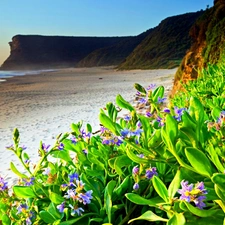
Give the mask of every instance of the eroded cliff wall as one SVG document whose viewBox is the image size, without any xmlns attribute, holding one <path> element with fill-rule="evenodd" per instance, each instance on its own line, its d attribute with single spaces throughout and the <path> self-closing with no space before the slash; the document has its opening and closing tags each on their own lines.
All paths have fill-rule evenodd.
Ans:
<svg viewBox="0 0 225 225">
<path fill-rule="evenodd" d="M 175 76 L 174 86 L 173 90 L 173 94 L 182 88 L 180 81 L 186 82 L 189 80 L 198 78 L 198 71 L 205 67 L 209 63 L 213 64 L 224 63 L 225 61 L 225 0 L 214 0 L 214 6 L 206 10 L 204 14 L 200 17 L 192 27 L 190 31 L 190 35 L 193 39 L 193 43 L 190 48 L 187 52 L 183 59 L 181 64 Z"/>
</svg>

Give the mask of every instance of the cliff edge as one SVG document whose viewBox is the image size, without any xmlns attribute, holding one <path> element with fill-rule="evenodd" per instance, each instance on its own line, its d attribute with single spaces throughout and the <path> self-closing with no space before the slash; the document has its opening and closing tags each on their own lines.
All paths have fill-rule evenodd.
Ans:
<svg viewBox="0 0 225 225">
<path fill-rule="evenodd" d="M 203 15 L 199 17 L 199 18 L 196 22 L 192 27 L 190 31 L 190 35 L 193 39 L 193 43 L 190 48 L 187 52 L 183 59 L 175 76 L 174 85 L 172 95 L 182 88 L 180 81 L 185 82 L 189 80 L 196 79 L 198 76 L 198 71 L 205 67 L 209 63 L 214 64 L 225 63 L 225 0 L 214 0 L 214 6 L 206 10 Z"/>
</svg>

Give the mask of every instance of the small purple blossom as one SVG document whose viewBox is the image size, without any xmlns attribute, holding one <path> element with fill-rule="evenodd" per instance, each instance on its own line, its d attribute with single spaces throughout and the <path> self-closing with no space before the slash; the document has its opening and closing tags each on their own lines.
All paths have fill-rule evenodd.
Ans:
<svg viewBox="0 0 225 225">
<path fill-rule="evenodd" d="M 188 181 L 186 181 L 182 180 L 181 183 L 182 189 L 180 189 L 177 191 L 180 195 L 181 193 L 180 199 L 183 200 L 184 200 L 190 203 L 190 202 L 194 202 L 197 208 L 198 207 L 199 209 L 203 209 L 204 206 L 205 208 L 205 203 L 202 201 L 206 199 L 206 196 L 204 196 L 208 193 L 207 191 L 204 187 L 204 183 L 203 182 L 199 182 L 194 185 L 195 184 L 188 184 Z"/>
<path fill-rule="evenodd" d="M 61 142 L 58 147 L 59 150 L 63 150 L 64 148 L 64 144 Z"/>
<path fill-rule="evenodd" d="M 115 136 L 113 142 L 114 140 L 114 144 L 117 144 L 115 145 L 120 146 L 123 142 L 120 138 L 116 137 Z"/>
<path fill-rule="evenodd" d="M 159 126 L 161 126 L 161 127 L 165 125 L 163 118 L 162 118 L 158 116 L 156 119 L 157 122 L 159 122 Z"/>
<path fill-rule="evenodd" d="M 149 101 L 145 98 L 141 98 L 137 101 L 142 104 L 148 103 L 146 102 Z"/>
<path fill-rule="evenodd" d="M 65 190 L 67 189 L 68 185 L 69 184 L 63 184 L 60 186 L 60 190 L 66 191 Z"/>
<path fill-rule="evenodd" d="M 148 117 L 152 117 L 154 115 L 148 111 L 146 111 L 145 115 Z"/>
<path fill-rule="evenodd" d="M 148 91 L 153 90 L 156 86 L 156 84 L 151 84 L 145 89 Z"/>
<path fill-rule="evenodd" d="M 78 199 L 76 193 L 76 191 L 72 189 L 68 189 L 70 190 L 67 190 L 67 194 L 63 196 L 68 199 L 71 198 L 74 200 Z"/>
<path fill-rule="evenodd" d="M 70 174 L 68 175 L 69 179 L 69 182 L 73 182 L 79 179 L 79 175 L 76 173 L 72 173 L 74 174 Z"/>
<path fill-rule="evenodd" d="M 91 190 L 90 190 L 85 193 L 80 193 L 78 194 L 79 200 L 79 201 L 83 203 L 84 205 L 92 203 L 91 202 L 90 198 L 91 200 L 93 198 L 92 195 L 93 191 Z"/>
<path fill-rule="evenodd" d="M 139 188 L 139 184 L 137 183 L 136 182 L 133 186 L 133 190 L 138 190 Z"/>
<path fill-rule="evenodd" d="M 146 170 L 145 178 L 146 177 L 148 179 L 152 179 L 152 178 L 155 174 L 157 177 L 158 174 L 156 170 L 157 170 L 156 167 L 150 167 L 150 168 Z"/>
<path fill-rule="evenodd" d="M 60 211 L 58 212 L 62 213 L 64 212 L 65 205 L 65 202 L 61 203 L 59 206 L 58 204 L 56 208 Z"/>
<path fill-rule="evenodd" d="M 130 131 L 129 130 L 125 128 L 126 129 L 121 130 L 121 136 L 124 137 L 128 136 L 130 133 Z"/>
<path fill-rule="evenodd" d="M 138 166 L 134 166 L 136 167 L 133 167 L 132 171 L 133 175 L 138 175 L 139 174 L 139 170 Z"/>
<path fill-rule="evenodd" d="M 51 145 L 46 145 L 44 142 L 42 145 L 42 150 L 43 150 L 47 153 L 50 146 Z"/>
<path fill-rule="evenodd" d="M 160 104 L 165 102 L 166 100 L 165 96 L 164 98 L 158 97 L 157 103 Z"/>
<path fill-rule="evenodd" d="M 140 158 L 144 158 L 144 154 L 138 154 L 136 155 Z"/>
<path fill-rule="evenodd" d="M 168 113 L 170 113 L 170 109 L 168 108 L 164 108 L 163 112 Z"/>
<path fill-rule="evenodd" d="M 34 184 L 35 177 L 30 177 L 32 178 L 22 178 L 23 181 L 25 186 L 30 186 Z"/>
<path fill-rule="evenodd" d="M 24 160 L 25 165 L 26 164 L 28 164 L 32 161 L 28 158 Z"/>
<path fill-rule="evenodd" d="M 0 177 L 0 191 L 4 191 L 4 190 L 8 189 L 8 185 L 7 187 L 8 183 L 9 182 L 5 182 L 4 178 Z"/>
<path fill-rule="evenodd" d="M 73 144 L 76 144 L 78 140 L 77 139 L 75 136 L 72 136 L 70 139 Z"/>
<path fill-rule="evenodd" d="M 24 213 L 26 213 L 28 208 L 28 205 L 26 204 L 20 204 L 17 208 L 17 214 Z"/>
<path fill-rule="evenodd" d="M 140 121 L 138 121 L 136 125 L 136 126 L 140 128 L 142 125 Z"/>
<path fill-rule="evenodd" d="M 131 116 L 130 115 L 126 115 L 124 118 L 125 121 L 130 121 L 131 120 Z"/>
<path fill-rule="evenodd" d="M 143 131 L 142 129 L 137 129 L 136 131 L 132 132 L 132 136 L 138 136 L 139 137 Z"/>
<path fill-rule="evenodd" d="M 84 149 L 82 150 L 85 155 L 89 154 L 88 153 L 88 150 L 86 149 Z"/>
<path fill-rule="evenodd" d="M 136 96 L 141 96 L 141 94 L 138 90 L 136 93 Z"/>
<path fill-rule="evenodd" d="M 173 117 L 179 122 L 180 120 L 181 122 L 181 117 L 183 114 L 183 112 L 187 110 L 186 108 L 182 108 L 174 107 L 174 111 L 176 115 L 176 116 Z"/>
<path fill-rule="evenodd" d="M 91 133 L 89 132 L 85 132 L 83 128 L 81 131 L 80 131 L 83 138 L 88 138 L 88 140 L 91 136 Z"/>
<path fill-rule="evenodd" d="M 76 206 L 78 205 L 73 206 L 70 204 L 69 203 L 69 207 L 72 209 L 71 214 L 73 217 L 76 213 L 78 216 L 82 215 L 82 212 L 84 212 L 84 209 L 80 207 Z"/>
</svg>

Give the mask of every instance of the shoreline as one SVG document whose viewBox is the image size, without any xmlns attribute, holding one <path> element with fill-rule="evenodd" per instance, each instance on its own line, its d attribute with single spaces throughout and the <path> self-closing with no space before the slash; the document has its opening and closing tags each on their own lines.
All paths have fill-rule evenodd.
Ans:
<svg viewBox="0 0 225 225">
<path fill-rule="evenodd" d="M 38 149 L 41 139 L 44 143 L 52 145 L 55 141 L 55 137 L 60 133 L 70 131 L 70 124 L 79 122 L 81 120 L 92 125 L 94 131 L 99 128 L 98 115 L 100 110 L 109 102 L 115 103 L 116 94 L 121 94 L 126 101 L 133 100 L 136 91 L 133 87 L 134 83 L 139 83 L 145 87 L 152 83 L 158 85 L 164 85 L 168 93 L 171 89 L 174 76 L 177 68 L 168 70 L 163 69 L 155 70 L 140 70 L 120 71 L 107 67 L 96 67 L 92 68 L 68 68 L 55 71 L 29 75 L 11 77 L 5 82 L 0 82 L 0 104 L 1 108 L 0 115 L 0 133 L 1 137 L 0 148 L 0 159 L 1 163 L 0 176 L 6 177 L 10 181 L 16 177 L 9 169 L 10 161 L 20 168 L 19 162 L 13 152 L 5 150 L 5 146 L 12 145 L 12 133 L 14 128 L 18 128 L 21 134 L 20 141 L 21 145 L 27 146 L 26 152 L 30 155 L 31 159 L 34 163 L 38 156 Z"/>
</svg>

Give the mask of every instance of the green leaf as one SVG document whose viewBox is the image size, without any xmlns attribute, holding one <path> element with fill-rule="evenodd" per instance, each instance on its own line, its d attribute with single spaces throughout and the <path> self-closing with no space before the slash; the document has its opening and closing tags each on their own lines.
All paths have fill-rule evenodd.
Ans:
<svg viewBox="0 0 225 225">
<path fill-rule="evenodd" d="M 209 160 L 205 155 L 204 153 L 199 150 L 195 148 L 189 147 L 188 146 L 185 150 L 185 154 L 188 160 L 192 166 L 199 174 L 209 177 L 211 177 L 212 173 L 212 165 L 211 165 Z"/>
<path fill-rule="evenodd" d="M 97 159 L 97 157 L 95 157 L 95 155 L 90 152 L 88 152 L 87 157 L 90 162 L 97 165 L 103 170 L 105 169 L 105 168 L 104 164 Z"/>
<path fill-rule="evenodd" d="M 136 219 L 129 220 L 128 224 L 129 223 L 130 223 L 137 220 L 145 220 L 151 222 L 160 221 L 167 222 L 168 220 L 168 219 L 163 218 L 159 216 L 158 216 L 151 211 L 147 211 L 139 217 L 135 218 Z"/>
<path fill-rule="evenodd" d="M 125 166 L 127 166 L 131 164 L 132 162 L 130 158 L 126 155 L 124 155 L 116 157 L 116 159 L 114 163 L 114 167 L 117 173 L 121 176 L 123 175 L 122 167 L 123 168 Z"/>
<path fill-rule="evenodd" d="M 225 201 L 225 195 L 224 191 L 221 190 L 217 184 L 216 183 L 214 188 L 217 195 L 224 203 Z"/>
<path fill-rule="evenodd" d="M 211 179 L 220 189 L 221 190 L 224 192 L 225 192 L 225 174 L 217 173 L 215 175 L 214 173 Z"/>
<path fill-rule="evenodd" d="M 33 187 L 27 186 L 19 186 L 15 185 L 13 188 L 13 191 L 17 197 L 22 198 L 32 198 L 37 197 L 34 192 L 32 188 Z"/>
<path fill-rule="evenodd" d="M 140 92 L 144 94 L 148 94 L 147 93 L 144 87 L 137 83 L 135 83 L 134 86 L 135 89 Z"/>
<path fill-rule="evenodd" d="M 166 117 L 166 133 L 169 137 L 172 143 L 173 144 L 174 144 L 178 134 L 178 126 L 176 121 L 169 113 Z"/>
<path fill-rule="evenodd" d="M 8 215 L 6 214 L 4 214 L 1 219 L 0 222 L 2 221 L 2 224 L 5 225 L 11 225 L 11 221 Z"/>
<path fill-rule="evenodd" d="M 50 192 L 49 197 L 51 201 L 52 202 L 56 204 L 61 204 L 64 200 L 64 198 L 58 194 L 53 192 Z"/>
<path fill-rule="evenodd" d="M 124 98 L 120 95 L 117 95 L 116 100 L 116 104 L 120 107 L 126 109 L 130 111 L 134 111 L 134 108 L 130 103 L 123 99 Z"/>
<path fill-rule="evenodd" d="M 113 193 L 114 193 L 119 197 L 123 197 L 124 194 L 129 187 L 129 186 L 131 183 L 131 181 L 130 183 L 131 179 L 128 175 L 119 186 L 115 189 Z"/>
<path fill-rule="evenodd" d="M 193 97 L 193 95 L 190 99 L 190 106 L 189 108 L 190 114 L 193 118 L 194 117 L 200 127 L 204 122 L 204 109 L 200 101 L 197 97 Z"/>
<path fill-rule="evenodd" d="M 188 210 L 195 215 L 201 217 L 209 217 L 217 214 L 218 212 L 218 214 L 222 212 L 222 210 L 218 209 L 210 209 L 208 210 L 200 209 L 191 205 L 191 204 L 185 201 L 183 201 L 179 204 L 181 204 L 181 208 L 183 208 L 182 204 L 183 205 L 185 205 Z"/>
<path fill-rule="evenodd" d="M 157 203 L 158 204 L 163 203 L 163 199 L 157 196 L 157 197 L 150 199 L 146 199 L 137 194 L 132 193 L 129 193 L 125 194 L 126 198 L 130 201 L 138 205 L 147 205 L 155 207 L 158 207 Z"/>
<path fill-rule="evenodd" d="M 162 86 L 160 86 L 154 90 L 153 93 L 153 101 L 156 102 L 158 101 L 158 97 L 162 98 L 164 95 L 164 87 Z"/>
<path fill-rule="evenodd" d="M 100 113 L 99 118 L 100 121 L 102 125 L 108 129 L 115 134 L 117 134 L 116 127 L 115 129 L 115 124 L 108 116 L 103 113 Z"/>
<path fill-rule="evenodd" d="M 15 166 L 13 162 L 10 162 L 10 169 L 18 176 L 22 178 L 29 178 L 24 174 L 23 174 L 20 172 L 18 170 Z"/>
<path fill-rule="evenodd" d="M 169 198 L 168 194 L 168 191 L 165 185 L 160 179 L 159 177 L 155 176 L 153 176 L 152 181 L 153 186 L 156 191 L 161 198 L 166 202 L 168 202 L 169 201 L 168 196 Z"/>
<path fill-rule="evenodd" d="M 50 223 L 50 224 L 54 223 L 55 219 L 56 220 L 51 214 L 46 211 L 42 210 L 44 211 L 40 211 L 39 215 L 44 222 L 48 224 Z"/>
<path fill-rule="evenodd" d="M 68 151 L 67 150 L 67 149 L 63 149 L 65 150 L 61 150 L 51 151 L 50 155 L 56 158 L 62 159 L 67 162 L 72 162 L 72 160 L 70 156 Z M 66 148 L 66 144 L 65 147 Z"/>
<path fill-rule="evenodd" d="M 74 225 L 76 224 L 81 225 L 85 225 L 89 224 L 89 217 L 94 216 L 92 215 L 97 215 L 94 213 L 89 213 L 85 214 L 81 216 L 80 216 L 77 218 L 65 221 L 60 223 L 59 225 Z"/>
<path fill-rule="evenodd" d="M 127 148 L 126 151 L 128 157 L 134 162 L 141 164 L 145 164 L 149 162 L 147 159 L 138 157 L 136 154 L 134 154 L 132 150 Z"/>
<path fill-rule="evenodd" d="M 57 219 L 61 219 L 63 216 L 63 214 L 59 212 L 59 211 L 55 206 L 53 202 L 51 202 L 47 210 L 49 214 L 50 213 L 57 221 Z"/>
<path fill-rule="evenodd" d="M 112 180 L 107 184 L 104 195 L 105 209 L 106 207 L 106 213 L 108 216 L 108 222 L 111 223 L 111 218 L 112 220 L 111 216 L 112 204 L 112 196 L 113 190 L 116 184 L 116 181 Z"/>
<path fill-rule="evenodd" d="M 179 170 L 177 170 L 177 172 L 174 178 L 170 184 L 168 190 L 168 194 L 169 198 L 171 198 L 172 199 L 175 195 L 176 194 L 178 189 L 179 189 L 181 180 L 182 180 L 181 175 L 181 171 Z"/>
<path fill-rule="evenodd" d="M 214 107 L 211 112 L 211 114 L 214 120 L 217 121 L 219 117 L 222 110 L 218 107 Z"/>
<path fill-rule="evenodd" d="M 167 223 L 167 225 L 185 225 L 186 221 L 184 216 L 183 213 L 179 213 L 175 212 L 172 217 L 171 217 Z"/>
</svg>

